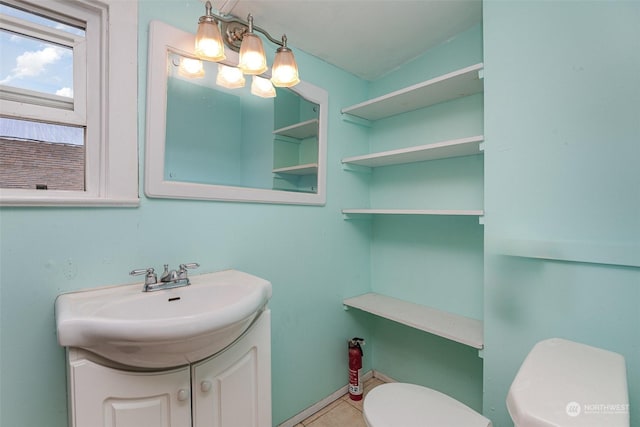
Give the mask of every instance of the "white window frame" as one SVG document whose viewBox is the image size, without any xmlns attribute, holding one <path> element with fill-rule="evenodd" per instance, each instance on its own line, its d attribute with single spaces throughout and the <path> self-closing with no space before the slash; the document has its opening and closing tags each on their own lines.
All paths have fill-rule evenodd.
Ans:
<svg viewBox="0 0 640 427">
<path fill-rule="evenodd" d="M 73 125 L 87 126 L 86 112 L 87 72 L 95 73 L 100 71 L 94 68 L 100 64 L 87 65 L 87 43 L 85 37 L 76 35 L 9 16 L 0 16 L 0 28 L 11 31 L 22 35 L 29 36 L 69 48 L 73 51 L 73 69 L 74 99 L 57 96 L 4 85 L 0 85 L 0 100 L 16 101 L 6 105 L 2 103 L 2 114 L 14 118 L 19 118 L 48 121 Z M 91 14 L 82 14 L 87 21 L 87 26 L 93 26 L 97 24 L 96 16 Z M 94 37 L 89 48 L 95 50 L 101 48 Z M 9 2 L 13 5 L 18 5 L 18 2 Z"/>
<path fill-rule="evenodd" d="M 47 40 L 72 48 L 74 53 L 74 98 L 72 102 L 62 97 L 3 86 L 0 90 L 0 114 L 4 117 L 42 121 L 66 125 L 86 126 L 85 149 L 85 191 L 0 189 L 0 206 L 139 206 L 138 185 L 137 68 L 137 1 L 105 0 L 2 0 L 22 9 L 44 12 L 54 20 L 86 22 L 85 37 L 81 38 L 50 28 L 40 26 L 9 17 L 3 17 L 0 23 L 2 27 Z"/>
</svg>

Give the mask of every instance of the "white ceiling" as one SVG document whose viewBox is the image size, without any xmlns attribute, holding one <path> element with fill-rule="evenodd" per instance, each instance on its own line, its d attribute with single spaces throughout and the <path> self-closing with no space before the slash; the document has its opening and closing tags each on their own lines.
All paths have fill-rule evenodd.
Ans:
<svg viewBox="0 0 640 427">
<path fill-rule="evenodd" d="M 256 26 L 265 28 L 275 39 L 286 33 L 291 48 L 302 50 L 325 61 L 367 80 L 374 80 L 401 66 L 427 50 L 446 41 L 456 34 L 469 28 L 482 20 L 481 0 L 255 0 L 214 0 L 212 5 L 222 13 L 232 14 L 244 19 L 251 13 Z"/>
</svg>

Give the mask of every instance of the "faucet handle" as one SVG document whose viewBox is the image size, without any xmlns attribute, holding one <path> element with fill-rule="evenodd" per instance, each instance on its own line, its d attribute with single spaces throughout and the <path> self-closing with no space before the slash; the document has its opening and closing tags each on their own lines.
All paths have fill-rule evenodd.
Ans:
<svg viewBox="0 0 640 427">
<path fill-rule="evenodd" d="M 186 264 L 180 264 L 179 267 L 178 277 L 179 279 L 183 279 L 187 278 L 187 269 L 194 269 L 199 267 L 200 265 L 197 263 L 190 263 Z"/>
<path fill-rule="evenodd" d="M 145 285 L 158 283 L 157 282 L 157 276 L 155 272 L 154 268 L 150 267 L 149 268 L 143 269 L 137 269 L 130 272 L 129 274 L 133 276 L 145 274 Z"/>
</svg>

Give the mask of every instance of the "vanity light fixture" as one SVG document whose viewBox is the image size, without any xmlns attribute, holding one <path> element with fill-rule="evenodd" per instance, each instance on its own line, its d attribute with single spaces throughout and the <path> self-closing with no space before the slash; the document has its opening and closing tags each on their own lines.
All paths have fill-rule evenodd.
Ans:
<svg viewBox="0 0 640 427">
<path fill-rule="evenodd" d="M 216 84 L 223 87 L 230 89 L 240 88 L 245 86 L 245 78 L 241 70 L 237 68 L 224 65 L 225 64 L 218 64 L 218 72 L 216 78 Z"/>
<path fill-rule="evenodd" d="M 256 75 L 255 74 L 252 78 L 251 93 L 254 95 L 265 98 L 272 98 L 276 96 L 276 91 L 270 80 Z"/>
<path fill-rule="evenodd" d="M 205 5 L 206 14 L 200 17 L 195 42 L 195 54 L 202 59 L 218 62 L 225 59 L 224 45 L 235 51 L 239 51 L 239 61 L 238 68 L 245 74 L 254 76 L 264 73 L 268 68 L 261 38 L 255 32 L 261 33 L 270 41 L 279 46 L 276 52 L 272 69 L 272 84 L 279 87 L 291 87 L 299 83 L 298 70 L 293 53 L 286 45 L 287 38 L 283 35 L 281 41 L 275 39 L 265 30 L 253 25 L 253 16 L 249 14 L 246 22 L 234 16 L 222 16 L 212 13 L 212 4 L 208 0 Z"/>
</svg>

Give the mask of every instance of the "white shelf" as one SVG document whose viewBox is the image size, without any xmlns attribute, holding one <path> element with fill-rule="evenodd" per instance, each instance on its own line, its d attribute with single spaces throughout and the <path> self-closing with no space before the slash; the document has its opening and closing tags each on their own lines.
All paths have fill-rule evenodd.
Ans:
<svg viewBox="0 0 640 427">
<path fill-rule="evenodd" d="M 483 92 L 483 82 L 480 76 L 480 72 L 483 68 L 483 64 L 479 63 L 402 89 L 341 110 L 342 114 L 347 114 L 371 121 L 374 121 L 455 99 Z"/>
<path fill-rule="evenodd" d="M 317 136 L 318 132 L 318 126 L 319 122 L 318 119 L 313 119 L 282 128 L 274 130 L 273 134 L 292 138 L 302 140 L 310 137 Z"/>
<path fill-rule="evenodd" d="M 309 163 L 311 164 L 306 164 L 293 166 L 273 169 L 272 173 L 276 173 L 294 175 L 312 175 L 318 173 L 318 163 Z"/>
<path fill-rule="evenodd" d="M 359 309 L 396 322 L 479 349 L 483 349 L 483 326 L 481 321 L 432 308 L 373 293 L 369 293 L 355 297 L 346 299 L 342 303 L 347 306 Z"/>
<path fill-rule="evenodd" d="M 371 214 L 380 215 L 432 215 L 455 216 L 480 216 L 484 215 L 484 210 L 453 210 L 449 209 L 445 210 L 437 209 L 430 209 L 426 210 L 416 209 L 378 209 L 364 208 L 362 209 L 343 209 L 342 213 L 346 215 L 373 215 Z"/>
<path fill-rule="evenodd" d="M 440 159 L 474 155 L 482 153 L 480 145 L 485 138 L 481 135 L 470 137 L 411 147 L 345 158 L 341 160 L 343 164 L 347 164 L 370 167 L 377 167 Z"/>
<path fill-rule="evenodd" d="M 567 262 L 571 262 L 640 267 L 640 244 L 609 242 L 567 241 L 552 241 L 516 239 L 493 239 L 488 242 L 488 249 L 497 253 L 509 256 Z"/>
</svg>

